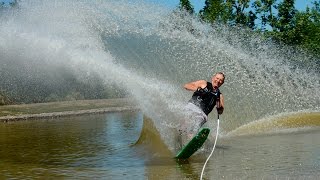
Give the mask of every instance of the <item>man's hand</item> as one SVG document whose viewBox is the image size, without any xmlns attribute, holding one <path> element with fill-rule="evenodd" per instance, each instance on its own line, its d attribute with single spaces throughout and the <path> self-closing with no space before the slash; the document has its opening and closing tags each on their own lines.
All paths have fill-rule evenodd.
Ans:
<svg viewBox="0 0 320 180">
<path fill-rule="evenodd" d="M 222 114 L 224 109 L 222 106 L 221 107 L 217 107 L 217 110 L 218 114 Z"/>
<path fill-rule="evenodd" d="M 218 114 L 222 114 L 224 110 L 224 97 L 221 93 L 220 96 L 220 97 L 217 102 L 216 107 Z"/>
</svg>

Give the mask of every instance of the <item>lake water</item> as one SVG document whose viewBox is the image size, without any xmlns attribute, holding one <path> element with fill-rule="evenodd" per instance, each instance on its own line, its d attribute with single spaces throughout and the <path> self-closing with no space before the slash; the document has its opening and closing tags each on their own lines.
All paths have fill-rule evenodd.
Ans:
<svg viewBox="0 0 320 180">
<path fill-rule="evenodd" d="M 212 144 L 208 143 L 202 150 L 187 161 L 176 161 L 173 157 L 174 153 L 167 150 L 161 145 L 161 137 L 147 131 L 146 132 L 142 112 L 127 112 L 80 116 L 54 119 L 34 120 L 0 124 L 0 179 L 127 179 L 199 179 L 203 165 L 212 148 Z M 256 135 L 221 137 L 213 154 L 206 167 L 204 174 L 204 179 L 318 179 L 320 172 L 320 128 L 294 130 L 286 132 Z M 156 144 L 151 147 L 149 141 L 137 141 L 141 135 L 147 137 Z"/>
</svg>

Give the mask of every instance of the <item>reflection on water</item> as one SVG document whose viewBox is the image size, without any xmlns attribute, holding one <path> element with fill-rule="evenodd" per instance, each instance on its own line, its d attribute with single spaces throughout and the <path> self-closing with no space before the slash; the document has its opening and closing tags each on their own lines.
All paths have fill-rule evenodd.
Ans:
<svg viewBox="0 0 320 180">
<path fill-rule="evenodd" d="M 208 148 L 192 157 L 187 161 L 175 161 L 168 153 L 148 148 L 147 142 L 133 145 L 139 138 L 142 129 L 143 117 L 142 112 L 123 112 L 98 115 L 79 116 L 68 118 L 26 121 L 0 124 L 0 179 L 93 179 L 179 179 L 199 179 L 202 167 L 211 150 L 210 143 Z M 209 179 L 317 179 L 320 174 L 320 143 L 319 138 L 320 130 L 316 128 L 308 131 L 294 131 L 286 133 L 226 137 L 218 139 L 218 145 L 205 170 L 204 178 Z"/>
<path fill-rule="evenodd" d="M 207 170 L 207 177 L 214 177 L 214 179 L 318 179 L 320 166 L 320 142 L 319 140 L 320 130 L 316 130 L 307 132 L 306 131 L 287 134 L 279 134 L 259 136 L 235 138 L 227 140 L 222 140 L 222 144 L 228 147 L 226 150 L 218 150 L 216 153 Z"/>
<path fill-rule="evenodd" d="M 143 171 L 143 159 L 139 157 L 135 156 L 135 149 L 128 147 L 138 139 L 142 124 L 142 118 L 141 113 L 135 112 L 129 112 L 127 113 L 112 113 L 104 115 L 94 115 L 68 118 L 32 121 L 24 121 L 0 125 L 0 142 L 1 146 L 0 153 L 0 179 L 17 177 L 20 178 L 67 177 L 113 177 L 136 174 L 140 176 Z"/>
</svg>

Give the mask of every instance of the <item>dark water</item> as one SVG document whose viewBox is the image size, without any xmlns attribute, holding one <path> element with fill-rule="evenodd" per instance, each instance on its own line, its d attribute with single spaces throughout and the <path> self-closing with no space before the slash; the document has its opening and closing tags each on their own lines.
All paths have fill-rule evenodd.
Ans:
<svg viewBox="0 0 320 180">
<path fill-rule="evenodd" d="M 152 148 L 147 140 L 135 144 L 139 138 L 141 133 L 157 144 L 161 144 L 161 137 L 157 137 L 150 126 L 143 125 L 143 116 L 141 112 L 124 112 L 120 113 L 112 113 L 101 115 L 94 115 L 55 119 L 24 121 L 0 124 L 0 179 L 127 179 L 199 179 L 203 165 L 212 148 L 212 144 L 208 142 L 202 150 L 187 161 L 176 162 L 173 158 L 174 153 L 166 152 L 159 147 Z M 317 179 L 320 174 L 320 143 L 319 139 L 320 129 L 312 128 L 313 129 L 300 130 L 264 135 L 259 135 L 224 137 L 218 138 L 218 145 L 205 170 L 204 177 L 208 179 Z M 145 127 L 151 131 L 146 131 Z"/>
<path fill-rule="evenodd" d="M 1 143 L 0 156 L 0 179 L 13 178 L 24 179 L 29 178 L 33 179 L 38 178 L 51 178 L 55 177 L 68 178 L 83 178 L 88 179 L 93 178 L 116 177 L 123 177 L 121 178 L 136 176 L 142 178 L 144 169 L 143 158 L 136 156 L 137 149 L 129 146 L 138 139 L 141 128 L 141 113 L 109 113 L 111 114 L 46 120 L 21 122 L 5 124 L 1 124 L 1 134 L 0 139 Z"/>
</svg>

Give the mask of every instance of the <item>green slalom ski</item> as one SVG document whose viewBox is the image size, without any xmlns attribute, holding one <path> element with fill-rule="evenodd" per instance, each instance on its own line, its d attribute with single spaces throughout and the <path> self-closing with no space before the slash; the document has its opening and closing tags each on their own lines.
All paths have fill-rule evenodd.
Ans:
<svg viewBox="0 0 320 180">
<path fill-rule="evenodd" d="M 209 128 L 203 128 L 196 134 L 197 135 L 193 137 L 191 141 L 178 152 L 175 158 L 180 159 L 186 159 L 190 157 L 193 154 L 203 145 L 207 138 L 209 134 L 210 130 Z"/>
</svg>

